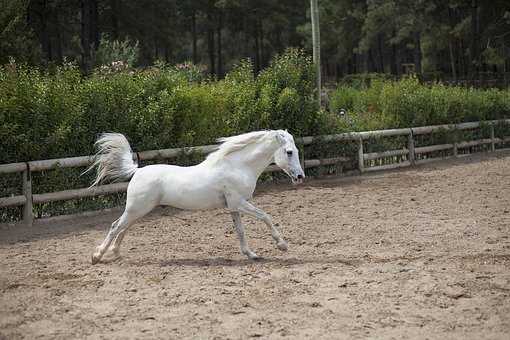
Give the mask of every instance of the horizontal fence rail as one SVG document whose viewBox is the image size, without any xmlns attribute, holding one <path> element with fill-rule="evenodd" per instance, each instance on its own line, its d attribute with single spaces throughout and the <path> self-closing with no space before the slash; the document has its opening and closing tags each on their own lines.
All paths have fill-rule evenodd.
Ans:
<svg viewBox="0 0 510 340">
<path fill-rule="evenodd" d="M 358 169 L 360 173 L 399 168 L 434 161 L 445 158 L 441 157 L 417 159 L 417 156 L 434 152 L 453 150 L 453 156 L 458 156 L 458 150 L 481 145 L 490 145 L 489 151 L 496 151 L 495 144 L 510 143 L 510 136 L 498 139 L 494 135 L 494 126 L 498 124 L 510 124 L 510 119 L 493 121 L 477 122 L 383 130 L 345 133 L 332 135 L 312 136 L 296 138 L 296 142 L 306 146 L 318 141 L 323 142 L 330 142 L 353 141 L 358 143 Z M 85 167 L 91 165 L 94 159 L 93 155 L 78 157 L 33 161 L 7 164 L 0 164 L 0 174 L 23 173 L 22 195 L 0 197 L 0 207 L 23 206 L 23 220 L 25 224 L 31 225 L 34 219 L 33 204 L 52 202 L 124 192 L 127 190 L 128 182 L 116 183 L 87 188 L 82 188 L 39 194 L 32 194 L 31 173 L 61 168 Z M 462 141 L 454 143 L 415 147 L 415 136 L 429 134 L 440 131 L 456 131 L 480 128 L 484 124 L 490 128 L 490 138 L 468 141 Z M 208 154 L 216 149 L 217 145 L 202 146 L 144 151 L 133 153 L 133 159 L 140 161 L 160 159 L 169 159 L 188 154 Z M 391 137 L 396 136 L 407 136 L 407 145 L 401 149 L 365 153 L 363 149 L 363 142 L 372 138 Z M 332 165 L 355 160 L 348 157 L 339 157 L 320 159 L 305 159 L 303 154 L 302 164 L 305 169 L 328 165 Z M 365 162 L 374 161 L 385 158 L 400 159 L 395 163 L 372 166 L 365 166 Z M 264 172 L 274 172 L 279 170 L 275 165 L 271 165 Z"/>
</svg>

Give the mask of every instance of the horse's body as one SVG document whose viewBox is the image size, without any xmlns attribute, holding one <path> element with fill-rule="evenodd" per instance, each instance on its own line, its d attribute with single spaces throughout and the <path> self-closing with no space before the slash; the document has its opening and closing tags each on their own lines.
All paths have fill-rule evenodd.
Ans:
<svg viewBox="0 0 510 340">
<path fill-rule="evenodd" d="M 134 184 L 128 187 L 128 197 L 135 198 L 139 196 L 144 196 L 144 199 L 157 205 L 164 205 L 187 210 L 218 208 L 225 206 L 225 201 L 221 195 L 221 188 L 218 183 L 214 183 L 212 178 L 214 174 L 204 171 L 203 166 L 182 167 L 169 165 L 153 165 L 141 169 L 134 175 L 132 180 Z M 154 188 L 149 192 L 145 189 L 148 187 Z"/>
<path fill-rule="evenodd" d="M 98 174 L 94 184 L 98 184 L 104 179 L 132 178 L 127 189 L 126 208 L 121 217 L 113 223 L 108 235 L 92 256 L 92 263 L 97 263 L 112 244 L 111 249 L 116 257 L 120 256 L 119 248 L 128 227 L 135 221 L 148 213 L 157 206 L 162 205 L 188 210 L 206 209 L 226 207 L 230 210 L 241 244 L 241 251 L 251 259 L 259 258 L 246 244 L 240 213 L 250 215 L 261 219 L 270 227 L 272 235 L 279 249 L 286 250 L 288 245 L 281 237 L 268 215 L 248 202 L 252 197 L 258 178 L 265 168 L 273 161 L 289 175 L 294 182 L 299 182 L 305 177 L 299 162 L 298 151 L 290 134 L 284 130 L 254 132 L 222 139 L 223 143 L 200 164 L 188 167 L 182 167 L 171 165 L 154 165 L 138 168 L 131 158 L 131 149 L 125 137 L 119 134 L 104 134 L 97 142 L 99 150 L 94 166 L 98 165 Z"/>
</svg>

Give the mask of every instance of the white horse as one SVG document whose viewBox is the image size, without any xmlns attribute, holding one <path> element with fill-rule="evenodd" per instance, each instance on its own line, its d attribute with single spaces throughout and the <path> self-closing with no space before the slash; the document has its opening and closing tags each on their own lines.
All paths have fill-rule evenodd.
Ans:
<svg viewBox="0 0 510 340">
<path fill-rule="evenodd" d="M 258 255 L 249 248 L 245 238 L 244 228 L 241 222 L 241 213 L 261 219 L 270 229 L 278 249 L 286 251 L 288 246 L 273 223 L 270 216 L 247 201 L 252 198 L 258 178 L 267 166 L 274 161 L 291 179 L 293 183 L 301 183 L 305 176 L 300 164 L 298 152 L 291 134 L 282 130 L 253 132 L 221 139 L 222 144 L 201 163 L 195 166 L 183 167 L 171 165 L 150 165 L 139 169 L 132 158 L 132 152 L 128 141 L 122 134 L 104 133 L 96 142 L 99 150 L 94 163 L 89 169 L 98 166 L 97 175 L 94 186 L 106 179 L 115 180 L 132 178 L 127 189 L 126 207 L 120 218 L 113 222 L 107 236 L 92 255 L 92 264 L 99 262 L 107 250 L 111 250 L 115 259 L 120 256 L 120 245 L 128 227 L 138 219 L 149 213 L 155 207 L 161 205 L 190 210 L 219 208 L 226 207 L 230 211 L 240 243 L 241 252 L 251 259 L 259 259 Z"/>
</svg>

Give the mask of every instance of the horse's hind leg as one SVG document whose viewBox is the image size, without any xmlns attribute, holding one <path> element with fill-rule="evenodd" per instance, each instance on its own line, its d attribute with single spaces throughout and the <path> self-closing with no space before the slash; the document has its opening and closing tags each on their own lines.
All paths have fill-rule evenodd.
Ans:
<svg viewBox="0 0 510 340">
<path fill-rule="evenodd" d="M 120 247 L 124 237 L 126 235 L 128 228 L 125 228 L 125 229 L 121 231 L 112 243 L 109 249 L 112 252 L 113 256 L 110 260 L 114 260 L 120 257 Z M 176 214 L 179 210 L 175 210 L 175 209 L 171 212 L 164 215 L 167 216 L 171 216 Z"/>
<path fill-rule="evenodd" d="M 100 246 L 98 246 L 92 256 L 92 264 L 95 264 L 99 262 L 111 244 L 116 238 L 121 237 L 119 240 L 119 245 L 122 240 L 127 228 L 132 224 L 138 219 L 142 217 L 151 211 L 153 207 L 151 206 L 139 211 L 136 210 L 126 209 L 122 215 L 119 219 L 112 223 L 111 227 L 106 237 Z"/>
<path fill-rule="evenodd" d="M 124 237 L 125 236 L 128 229 L 129 228 L 126 228 L 120 232 L 119 233 L 113 242 L 109 249 L 113 254 L 113 259 L 118 259 L 116 258 L 120 257 L 120 246 Z"/>
<path fill-rule="evenodd" d="M 129 215 L 126 210 L 119 219 L 113 222 L 107 235 L 103 242 L 96 249 L 92 256 L 92 264 L 98 263 L 102 258 L 111 243 L 117 236 L 117 235 L 128 227 L 130 223 L 134 222 L 134 218 L 133 220 Z"/>
</svg>

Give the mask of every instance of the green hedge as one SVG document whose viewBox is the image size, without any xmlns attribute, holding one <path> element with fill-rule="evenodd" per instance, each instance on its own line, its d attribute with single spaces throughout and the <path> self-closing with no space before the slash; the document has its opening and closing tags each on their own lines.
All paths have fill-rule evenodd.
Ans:
<svg viewBox="0 0 510 340">
<path fill-rule="evenodd" d="M 472 121 L 479 121 L 497 119 L 510 117 L 510 91 L 494 89 L 483 90 L 459 87 L 450 87 L 437 83 L 433 85 L 422 85 L 416 77 L 408 77 L 399 81 L 387 80 L 376 78 L 371 79 L 370 87 L 362 86 L 350 86 L 344 85 L 337 88 L 331 96 L 331 108 L 333 112 L 338 112 L 342 109 L 347 110 L 347 117 L 352 129 L 363 130 L 445 124 Z"/>
<path fill-rule="evenodd" d="M 256 77 L 253 76 L 253 67 L 249 61 L 241 62 L 221 81 L 209 79 L 194 65 L 184 64 L 173 66 L 161 64 L 142 70 L 131 69 L 126 65 L 103 66 L 90 76 L 83 77 L 76 66 L 68 65 L 45 71 L 11 63 L 0 67 L 0 163 L 85 155 L 93 153 L 93 143 L 99 133 L 109 131 L 121 132 L 127 136 L 135 150 L 144 150 L 209 144 L 219 137 L 260 129 L 285 128 L 296 135 L 315 135 L 357 130 L 368 130 L 496 119 L 510 116 L 510 90 L 480 90 L 440 85 L 422 86 L 417 79 L 412 77 L 397 81 L 374 75 L 366 76 L 370 81 L 352 82 L 334 89 L 330 97 L 330 112 L 317 111 L 313 86 L 314 78 L 312 63 L 309 57 L 299 50 L 292 49 L 274 58 L 269 67 Z M 345 118 L 336 113 L 343 108 L 348 112 Z"/>
<path fill-rule="evenodd" d="M 195 66 L 187 64 L 172 66 L 160 64 L 152 68 L 143 70 L 110 67 L 102 67 L 85 79 L 74 65 L 65 65 L 50 71 L 43 71 L 12 63 L 0 67 L 0 140 L 0 163 L 92 154 L 94 141 L 99 133 L 109 131 L 124 133 L 130 140 L 135 150 L 143 150 L 205 144 L 212 143 L 216 138 L 257 129 L 285 128 L 298 135 L 314 134 L 323 130 L 323 115 L 317 112 L 313 94 L 314 75 L 310 58 L 301 51 L 292 49 L 274 59 L 268 68 L 255 78 L 252 71 L 252 65 L 247 61 L 241 63 L 221 81 L 206 79 Z"/>
</svg>

